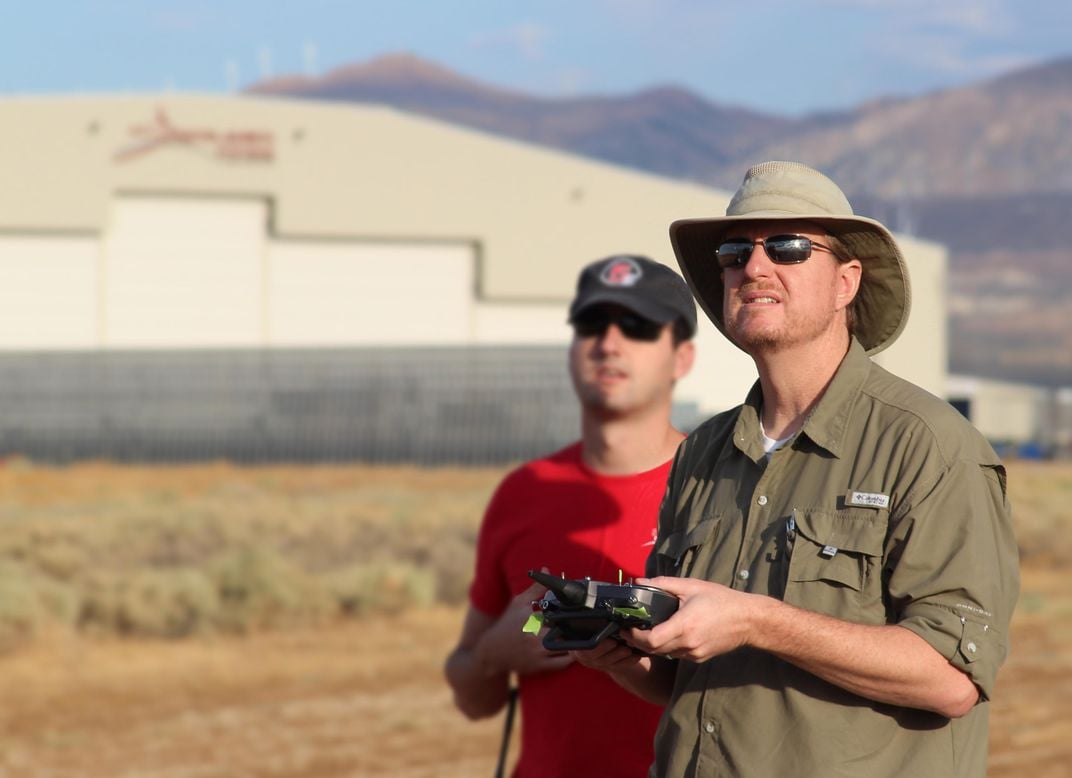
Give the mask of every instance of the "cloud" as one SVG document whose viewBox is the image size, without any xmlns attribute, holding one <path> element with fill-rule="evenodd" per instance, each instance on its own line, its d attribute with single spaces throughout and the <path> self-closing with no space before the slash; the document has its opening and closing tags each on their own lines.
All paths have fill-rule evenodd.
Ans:
<svg viewBox="0 0 1072 778">
<path fill-rule="evenodd" d="M 538 60 L 543 58 L 546 48 L 546 43 L 551 37 L 549 29 L 544 25 L 531 21 L 524 21 L 510 27 L 474 36 L 470 41 L 475 48 L 503 48 L 511 50 L 530 60 Z"/>
<path fill-rule="evenodd" d="M 920 56 L 913 56 L 912 60 L 914 64 L 939 76 L 964 77 L 973 79 L 986 78 L 1030 65 L 1038 61 L 1036 57 L 1026 54 L 976 53 L 956 50 L 951 46 L 936 45 Z"/>
<path fill-rule="evenodd" d="M 899 0 L 895 4 L 885 0 L 813 0 L 819 11 L 856 10 L 873 12 L 894 29 L 903 31 L 940 28 L 953 32 L 975 35 L 999 35 L 1015 25 L 1015 15 L 1011 12 L 1009 0 Z"/>
<path fill-rule="evenodd" d="M 976 4 L 962 1 L 956 2 L 934 3 L 927 7 L 919 7 L 919 13 L 910 14 L 905 17 L 905 25 L 923 28 L 929 27 L 946 30 L 953 34 L 970 36 L 993 37 L 1000 37 L 1013 26 L 1014 22 L 1004 8 L 994 2 Z"/>
<path fill-rule="evenodd" d="M 1022 68 L 1038 60 L 1027 55 L 990 53 L 978 54 L 969 51 L 945 49 L 935 46 L 924 56 L 915 60 L 927 70 L 942 76 L 984 78 Z"/>
<path fill-rule="evenodd" d="M 173 3 L 161 6 L 149 10 L 149 18 L 151 26 L 166 32 L 181 33 L 195 33 L 205 29 L 209 29 L 219 22 L 219 14 L 211 8 L 202 3 L 190 3 L 186 4 Z"/>
<path fill-rule="evenodd" d="M 814 0 L 816 10 L 828 16 L 841 12 L 853 16 L 854 25 L 866 23 L 868 48 L 872 58 L 878 58 L 892 66 L 930 75 L 928 79 L 937 83 L 948 79 L 983 78 L 1029 64 L 1038 58 L 1015 43 L 1023 26 L 1010 0 L 900 0 L 893 4 L 885 0 Z"/>
</svg>

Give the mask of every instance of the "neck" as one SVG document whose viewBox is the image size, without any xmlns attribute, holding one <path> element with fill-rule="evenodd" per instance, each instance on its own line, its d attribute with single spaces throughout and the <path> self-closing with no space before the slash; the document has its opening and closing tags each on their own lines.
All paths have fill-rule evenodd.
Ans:
<svg viewBox="0 0 1072 778">
<path fill-rule="evenodd" d="M 600 473 L 608 475 L 628 475 L 647 471 L 659 466 L 673 457 L 678 445 L 685 436 L 669 424 L 669 407 L 642 417 L 604 418 L 586 409 L 582 409 L 582 459 L 587 466 Z"/>
<path fill-rule="evenodd" d="M 837 342 L 826 344 L 811 344 L 806 348 L 792 348 L 772 352 L 766 351 L 753 355 L 759 375 L 763 398 L 761 420 L 766 436 L 776 439 L 787 438 L 797 433 L 802 427 L 808 415 L 819 401 L 847 353 L 849 342 L 847 336 Z"/>
</svg>

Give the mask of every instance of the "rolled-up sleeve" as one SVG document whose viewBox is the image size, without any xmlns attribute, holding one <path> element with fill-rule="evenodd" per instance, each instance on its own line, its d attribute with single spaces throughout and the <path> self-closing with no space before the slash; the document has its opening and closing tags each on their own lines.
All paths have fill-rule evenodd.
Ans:
<svg viewBox="0 0 1072 778">
<path fill-rule="evenodd" d="M 1005 487 L 1005 469 L 998 463 L 963 460 L 956 460 L 931 483 L 920 485 L 894 522 L 888 544 L 888 592 L 897 623 L 919 635 L 958 668 L 970 676 L 986 700 L 990 698 L 998 671 L 1008 652 L 1008 628 L 1019 591 L 1018 554 Z"/>
</svg>

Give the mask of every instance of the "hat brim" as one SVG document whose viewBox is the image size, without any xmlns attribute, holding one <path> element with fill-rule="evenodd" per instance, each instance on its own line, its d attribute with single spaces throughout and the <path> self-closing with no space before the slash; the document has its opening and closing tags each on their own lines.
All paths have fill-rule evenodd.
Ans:
<svg viewBox="0 0 1072 778">
<path fill-rule="evenodd" d="M 910 282 L 906 264 L 894 236 L 880 223 L 866 217 L 755 211 L 742 215 L 673 221 L 670 227 L 670 240 L 683 275 L 702 309 L 722 333 L 726 334 L 723 315 L 724 289 L 721 269 L 716 260 L 717 246 L 735 229 L 750 222 L 805 221 L 815 223 L 842 241 L 855 258 L 859 259 L 863 268 L 861 284 L 853 305 L 856 320 L 854 334 L 868 354 L 876 354 L 888 347 L 902 332 L 907 321 L 911 302 Z"/>
</svg>

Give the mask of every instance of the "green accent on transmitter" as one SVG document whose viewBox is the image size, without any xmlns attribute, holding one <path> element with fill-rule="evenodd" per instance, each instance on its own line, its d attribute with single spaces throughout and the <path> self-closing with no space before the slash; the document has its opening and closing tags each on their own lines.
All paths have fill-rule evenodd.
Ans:
<svg viewBox="0 0 1072 778">
<path fill-rule="evenodd" d="M 529 616 L 524 625 L 522 631 L 524 633 L 533 634 L 537 634 L 542 627 L 544 619 L 544 614 L 541 612 L 534 612 Z"/>
</svg>

